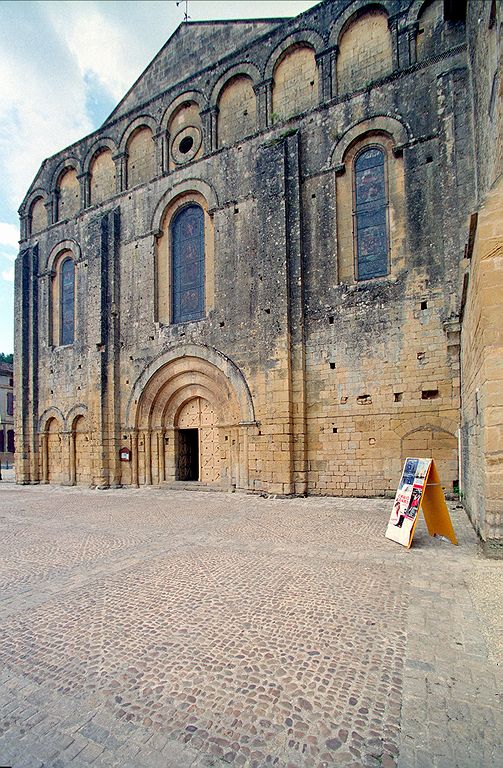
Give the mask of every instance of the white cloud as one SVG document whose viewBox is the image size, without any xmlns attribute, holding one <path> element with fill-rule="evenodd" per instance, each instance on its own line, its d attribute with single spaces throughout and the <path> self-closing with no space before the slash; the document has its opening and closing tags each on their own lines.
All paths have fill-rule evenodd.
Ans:
<svg viewBox="0 0 503 768">
<path fill-rule="evenodd" d="M 14 282 L 15 273 L 14 266 L 12 266 L 7 269 L 2 271 L 1 274 L 2 279 L 8 282 Z"/>
<path fill-rule="evenodd" d="M 0 157 L 7 200 L 11 207 L 17 208 L 44 158 L 53 154 L 91 130 L 92 126 L 86 112 L 86 101 L 85 88 L 77 68 L 56 49 L 51 49 L 51 63 L 46 66 L 42 59 L 48 54 L 43 48 L 27 56 L 23 48 L 4 46 L 0 51 Z"/>
<path fill-rule="evenodd" d="M 47 6 L 51 20 L 62 42 L 67 46 L 70 53 L 77 63 L 82 79 L 90 74 L 96 76 L 104 88 L 117 100 L 121 98 L 139 74 L 136 61 L 136 54 L 132 30 L 127 31 L 121 26 L 108 18 L 92 3 L 67 3 L 64 15 L 60 13 L 59 2 L 55 5 L 51 3 Z"/>
<path fill-rule="evenodd" d="M 18 227 L 10 223 L 0 222 L 0 245 L 18 249 L 19 233 Z M 6 254 L 2 253 L 2 255 L 8 255 Z"/>
</svg>

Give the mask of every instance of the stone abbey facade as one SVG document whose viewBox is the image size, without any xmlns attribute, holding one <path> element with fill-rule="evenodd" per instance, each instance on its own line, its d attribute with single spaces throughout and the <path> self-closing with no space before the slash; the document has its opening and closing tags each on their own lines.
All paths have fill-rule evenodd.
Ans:
<svg viewBox="0 0 503 768">
<path fill-rule="evenodd" d="M 490 213 L 501 208 L 500 95 L 500 3 L 441 0 L 327 0 L 294 19 L 183 23 L 100 128 L 43 163 L 21 207 L 21 247 L 16 270 L 17 481 L 108 486 L 190 483 L 284 494 L 382 495 L 394 490 L 406 455 L 434 456 L 447 492 L 461 489 L 470 515 L 484 539 L 501 536 L 501 377 L 496 292 L 501 291 L 501 219 Z"/>
</svg>

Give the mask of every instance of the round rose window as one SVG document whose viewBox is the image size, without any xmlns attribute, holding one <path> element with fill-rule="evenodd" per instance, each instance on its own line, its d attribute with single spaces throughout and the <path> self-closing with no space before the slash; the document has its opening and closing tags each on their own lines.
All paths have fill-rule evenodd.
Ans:
<svg viewBox="0 0 503 768">
<path fill-rule="evenodd" d="M 171 157 L 176 164 L 180 164 L 185 163 L 193 159 L 196 155 L 201 145 L 202 138 L 199 128 L 195 126 L 185 126 L 172 138 L 171 145 Z"/>
</svg>

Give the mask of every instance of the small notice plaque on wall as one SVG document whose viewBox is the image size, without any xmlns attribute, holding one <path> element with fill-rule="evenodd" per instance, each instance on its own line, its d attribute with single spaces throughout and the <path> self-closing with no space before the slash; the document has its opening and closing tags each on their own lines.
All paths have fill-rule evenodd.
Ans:
<svg viewBox="0 0 503 768">
<path fill-rule="evenodd" d="M 410 549 L 420 509 L 422 509 L 430 536 L 440 535 L 449 539 L 453 544 L 457 542 L 434 460 L 429 458 L 407 458 L 405 462 L 386 533 L 386 537 Z"/>
<path fill-rule="evenodd" d="M 131 461 L 131 452 L 129 448 L 125 447 L 124 447 L 120 449 L 120 461 L 127 462 Z"/>
</svg>

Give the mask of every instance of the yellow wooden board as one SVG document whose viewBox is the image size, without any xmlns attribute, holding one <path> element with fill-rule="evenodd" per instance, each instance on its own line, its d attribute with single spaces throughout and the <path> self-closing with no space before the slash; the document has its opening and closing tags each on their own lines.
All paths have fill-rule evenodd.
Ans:
<svg viewBox="0 0 503 768">
<path fill-rule="evenodd" d="M 404 467 L 386 532 L 386 537 L 410 549 L 420 509 L 423 509 L 429 535 L 440 535 L 449 539 L 453 544 L 457 542 L 434 460 L 429 458 L 406 458 Z"/>
<path fill-rule="evenodd" d="M 450 540 L 452 544 L 457 545 L 457 540 L 446 503 L 445 498 L 436 466 L 434 461 L 432 460 L 421 504 L 428 531 L 431 536 L 440 535 Z"/>
</svg>

